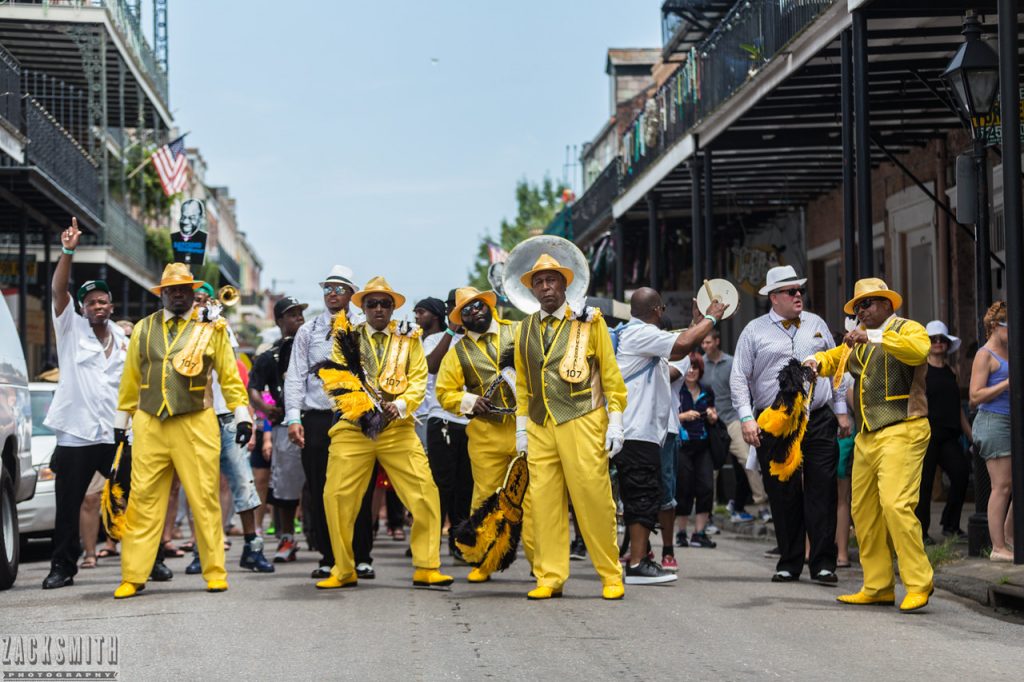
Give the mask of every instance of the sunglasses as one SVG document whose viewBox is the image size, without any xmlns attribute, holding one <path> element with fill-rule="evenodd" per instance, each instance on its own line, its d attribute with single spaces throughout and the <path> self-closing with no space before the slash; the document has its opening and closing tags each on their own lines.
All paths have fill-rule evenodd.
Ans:
<svg viewBox="0 0 1024 682">
<path fill-rule="evenodd" d="M 390 298 L 383 298 L 381 299 L 375 299 L 364 301 L 363 307 L 366 309 L 373 309 L 378 308 L 389 309 L 393 308 L 394 304 Z"/>
<path fill-rule="evenodd" d="M 469 313 L 482 311 L 485 307 L 486 304 L 481 300 L 478 299 L 471 302 L 462 307 L 462 315 Z"/>
<path fill-rule="evenodd" d="M 323 295 L 329 295 L 333 293 L 339 295 L 344 295 L 349 292 L 349 287 L 342 285 L 324 285 L 323 288 Z"/>
<path fill-rule="evenodd" d="M 855 303 L 853 307 L 855 311 L 862 310 L 866 310 L 872 306 L 872 305 L 880 299 L 868 297 L 870 298 L 865 298 Z"/>
<path fill-rule="evenodd" d="M 1005 328 L 1008 327 L 1008 323 L 1006 321 L 1002 321 L 997 323 L 997 326 Z"/>
<path fill-rule="evenodd" d="M 807 291 L 803 288 L 792 288 L 790 289 L 778 290 L 773 293 L 781 293 L 786 294 L 791 297 L 795 297 L 798 295 L 803 295 Z"/>
<path fill-rule="evenodd" d="M 930 336 L 930 343 L 943 343 L 948 345 L 949 343 L 948 339 L 943 336 Z"/>
</svg>

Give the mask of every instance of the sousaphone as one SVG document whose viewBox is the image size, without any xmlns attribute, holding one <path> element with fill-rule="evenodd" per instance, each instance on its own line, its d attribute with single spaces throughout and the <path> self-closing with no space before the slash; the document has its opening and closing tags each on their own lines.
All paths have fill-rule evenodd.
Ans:
<svg viewBox="0 0 1024 682">
<path fill-rule="evenodd" d="M 540 235 L 525 240 L 513 248 L 505 262 L 502 274 L 504 292 L 510 303 L 525 314 L 532 314 L 540 309 L 540 305 L 529 288 L 520 281 L 520 277 L 531 268 L 542 254 L 547 254 L 556 260 L 563 266 L 570 268 L 574 274 L 573 280 L 566 290 L 566 299 L 573 310 L 581 310 L 585 302 L 590 280 L 590 270 L 588 261 L 582 251 L 570 241 L 561 237 L 550 235 Z"/>
</svg>

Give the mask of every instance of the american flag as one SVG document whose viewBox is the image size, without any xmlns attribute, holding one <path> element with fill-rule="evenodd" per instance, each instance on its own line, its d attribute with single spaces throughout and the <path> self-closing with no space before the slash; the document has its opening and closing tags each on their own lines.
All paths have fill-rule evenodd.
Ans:
<svg viewBox="0 0 1024 682">
<path fill-rule="evenodd" d="M 166 196 L 172 196 L 184 191 L 187 185 L 188 172 L 189 166 L 185 148 L 184 135 L 161 147 L 151 158 Z"/>
<path fill-rule="evenodd" d="M 506 261 L 508 257 L 508 252 L 503 249 L 498 245 L 492 242 L 487 242 L 489 259 L 491 264 L 498 263 L 502 263 Z"/>
</svg>

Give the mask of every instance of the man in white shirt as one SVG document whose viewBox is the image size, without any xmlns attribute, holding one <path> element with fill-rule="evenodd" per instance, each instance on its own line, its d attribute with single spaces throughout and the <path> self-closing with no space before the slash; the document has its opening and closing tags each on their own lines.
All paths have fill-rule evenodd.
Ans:
<svg viewBox="0 0 1024 682">
<path fill-rule="evenodd" d="M 665 308 L 659 293 L 653 289 L 644 287 L 634 292 L 630 300 L 632 318 L 619 329 L 616 356 L 627 390 L 627 404 L 623 418 L 625 442 L 616 460 L 620 492 L 631 550 L 625 576 L 626 584 L 654 584 L 673 581 L 677 576 L 649 559 L 647 553 L 649 538 L 662 511 L 661 455 L 668 428 L 668 419 L 674 408 L 671 394 L 668 361 L 680 360 L 694 350 L 723 316 L 725 308 L 719 301 L 713 301 L 706 317 L 694 306 L 692 327 L 678 334 L 660 329 L 659 324 Z"/>
<path fill-rule="evenodd" d="M 116 450 L 113 430 L 118 388 L 124 365 L 127 342 L 123 330 L 111 320 L 114 309 L 108 284 L 101 280 L 86 281 L 78 290 L 77 299 L 83 314 L 76 313 L 68 291 L 73 255 L 81 235 L 74 217 L 70 228 L 61 233 L 62 252 L 52 278 L 53 320 L 56 334 L 60 380 L 44 424 L 56 433 L 57 446 L 52 457 L 52 467 L 57 474 L 55 482 L 56 512 L 51 570 L 42 583 L 43 590 L 72 585 L 81 548 L 79 537 L 80 508 L 87 489 L 96 471 L 108 477 Z"/>
</svg>

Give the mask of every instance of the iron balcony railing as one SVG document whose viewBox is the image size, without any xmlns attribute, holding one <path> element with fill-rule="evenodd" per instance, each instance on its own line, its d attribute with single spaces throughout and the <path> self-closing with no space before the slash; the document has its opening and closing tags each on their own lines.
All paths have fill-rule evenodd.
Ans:
<svg viewBox="0 0 1024 682">
<path fill-rule="evenodd" d="M 22 126 L 21 81 L 21 71 L 19 63 L 7 50 L 0 46 L 0 116 L 7 120 L 14 128 L 20 130 Z"/>
<path fill-rule="evenodd" d="M 51 0 L 6 0 L 1 4 L 14 5 L 42 5 L 48 8 L 67 7 L 79 8 L 84 7 L 102 8 L 106 10 L 112 25 L 154 84 L 165 104 L 168 103 L 168 81 L 166 72 L 159 66 L 155 53 L 147 41 L 141 26 L 141 18 L 138 12 L 138 3 L 130 3 L 125 0 L 62 0 L 58 2 Z"/>
<path fill-rule="evenodd" d="M 615 158 L 594 180 L 583 195 L 573 203 L 571 221 L 576 239 L 586 238 L 590 231 L 598 227 L 610 216 L 612 203 L 621 190 L 621 162 Z"/>
<path fill-rule="evenodd" d="M 102 213 L 101 183 L 97 164 L 82 147 L 37 100 L 27 96 L 24 100 L 24 133 L 28 140 L 26 147 L 26 165 L 34 166 L 51 178 L 57 186 L 71 195 L 84 207 L 97 216 Z"/>
<path fill-rule="evenodd" d="M 628 127 L 621 139 L 623 186 L 627 187 L 667 149 L 732 96 L 766 64 L 831 5 L 843 0 L 745 0 L 736 4 L 719 22 L 717 27 L 697 46 L 689 51 L 687 59 L 669 80 L 662 85 Z"/>
<path fill-rule="evenodd" d="M 143 271 L 153 271 L 160 265 L 154 263 L 148 255 L 146 247 L 145 230 L 141 225 L 128 214 L 120 204 L 114 201 L 108 201 L 104 215 L 104 221 L 103 242 L 111 247 L 123 257 Z"/>
<path fill-rule="evenodd" d="M 241 281 L 241 271 L 239 263 L 226 252 L 223 248 L 218 248 L 218 262 L 221 270 L 232 285 L 238 285 Z"/>
</svg>

